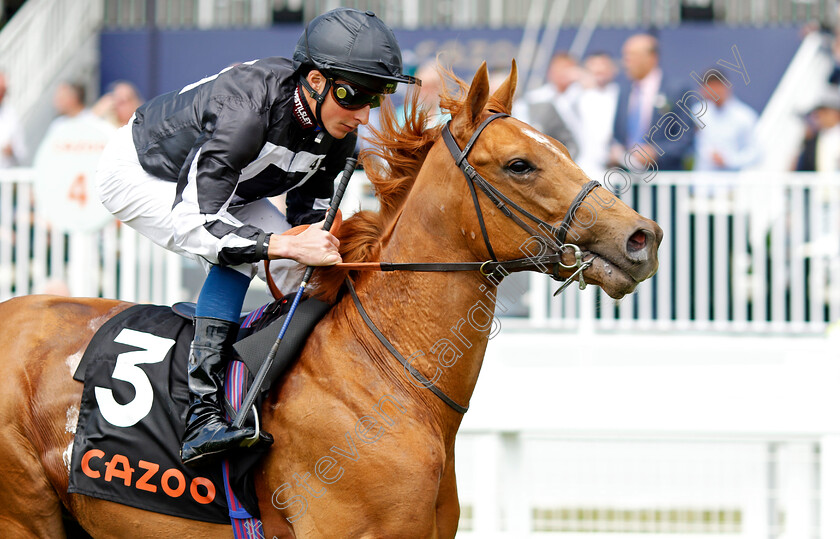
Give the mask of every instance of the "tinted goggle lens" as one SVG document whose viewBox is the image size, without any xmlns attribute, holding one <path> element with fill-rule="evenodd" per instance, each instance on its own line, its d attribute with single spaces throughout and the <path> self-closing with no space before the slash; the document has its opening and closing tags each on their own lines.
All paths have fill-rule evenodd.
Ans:
<svg viewBox="0 0 840 539">
<path fill-rule="evenodd" d="M 379 107 L 381 102 L 381 95 L 370 93 L 346 83 L 332 82 L 332 94 L 337 103 L 343 108 L 351 110 L 357 110 L 369 105 L 372 108 Z"/>
</svg>

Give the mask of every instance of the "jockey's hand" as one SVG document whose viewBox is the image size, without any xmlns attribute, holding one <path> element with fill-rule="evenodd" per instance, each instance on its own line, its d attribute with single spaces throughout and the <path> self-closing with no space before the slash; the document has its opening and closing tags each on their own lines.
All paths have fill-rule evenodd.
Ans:
<svg viewBox="0 0 840 539">
<path fill-rule="evenodd" d="M 323 230 L 324 221 L 311 225 L 298 235 L 291 235 L 271 234 L 268 252 L 270 259 L 292 259 L 306 266 L 328 266 L 341 262 L 341 257 L 338 251 L 339 240 L 328 231 Z"/>
</svg>

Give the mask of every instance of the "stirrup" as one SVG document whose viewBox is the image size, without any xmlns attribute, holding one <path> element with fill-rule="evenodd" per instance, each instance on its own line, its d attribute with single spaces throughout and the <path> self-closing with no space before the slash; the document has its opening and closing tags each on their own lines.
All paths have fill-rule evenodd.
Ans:
<svg viewBox="0 0 840 539">
<path fill-rule="evenodd" d="M 260 433 L 260 429 L 259 416 L 255 405 L 251 405 L 251 409 L 254 415 L 255 421 L 254 437 L 246 438 L 246 441 L 249 443 L 246 445 L 250 446 L 256 443 L 259 439 Z"/>
</svg>

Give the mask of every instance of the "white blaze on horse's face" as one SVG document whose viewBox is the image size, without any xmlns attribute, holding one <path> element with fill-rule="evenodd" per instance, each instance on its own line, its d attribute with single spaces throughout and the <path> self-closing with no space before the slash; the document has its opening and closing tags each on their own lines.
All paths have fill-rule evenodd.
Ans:
<svg viewBox="0 0 840 539">
<path fill-rule="evenodd" d="M 575 164 L 568 156 L 558 149 L 554 143 L 547 137 L 541 133 L 528 127 L 522 128 L 522 133 L 524 134 L 556 155 L 560 159 L 569 163 L 570 164 Z"/>
</svg>

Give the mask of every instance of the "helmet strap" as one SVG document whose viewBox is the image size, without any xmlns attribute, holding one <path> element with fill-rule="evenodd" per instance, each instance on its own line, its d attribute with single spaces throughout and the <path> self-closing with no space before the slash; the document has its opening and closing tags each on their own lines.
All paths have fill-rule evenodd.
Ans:
<svg viewBox="0 0 840 539">
<path fill-rule="evenodd" d="M 331 82 L 329 78 L 325 77 L 326 82 L 323 91 L 319 93 L 310 85 L 304 76 L 301 76 L 301 84 L 312 98 L 316 101 L 315 114 L 318 123 L 322 128 L 324 125 L 321 116 L 321 107 L 331 87 Z"/>
</svg>

